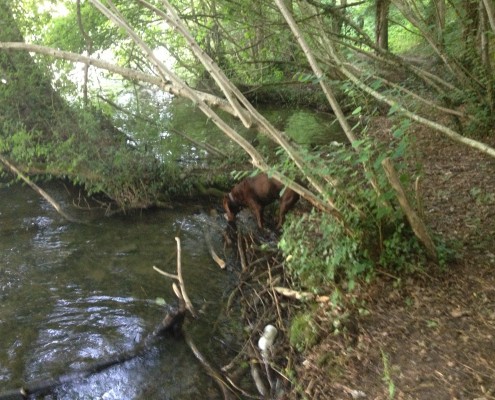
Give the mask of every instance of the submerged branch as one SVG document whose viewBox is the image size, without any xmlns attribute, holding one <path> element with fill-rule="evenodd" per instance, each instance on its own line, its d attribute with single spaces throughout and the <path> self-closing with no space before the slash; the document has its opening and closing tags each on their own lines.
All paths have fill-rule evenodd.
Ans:
<svg viewBox="0 0 495 400">
<path fill-rule="evenodd" d="M 197 315 L 195 311 L 191 301 L 186 293 L 185 286 L 182 274 L 181 252 L 180 237 L 175 237 L 177 244 L 177 272 L 180 289 L 183 298 L 187 308 L 192 316 L 196 317 Z"/>
<path fill-rule="evenodd" d="M 142 354 L 149 349 L 166 333 L 171 333 L 175 336 L 181 329 L 185 313 L 185 309 L 179 307 L 177 310 L 167 313 L 162 321 L 148 337 L 133 349 L 121 353 L 107 359 L 101 360 L 89 365 L 81 370 L 69 373 L 53 378 L 30 382 L 17 389 L 6 391 L 0 393 L 0 400 L 19 400 L 47 395 L 54 391 L 57 387 L 75 382 L 80 381 L 90 376 L 103 371 L 111 367 L 128 361 Z"/>
<path fill-rule="evenodd" d="M 215 250 L 211 239 L 211 235 L 209 231 L 208 232 L 208 228 L 203 226 L 203 231 L 207 247 L 208 247 L 210 254 L 212 258 L 221 269 L 225 269 L 226 265 L 226 262 L 218 256 Z"/>
<path fill-rule="evenodd" d="M 188 345 L 195 356 L 207 372 L 209 376 L 213 378 L 219 387 L 222 393 L 225 400 L 234 399 L 235 397 L 230 387 L 223 377 L 222 374 L 212 367 L 206 359 L 198 349 L 190 337 L 186 335 L 185 340 Z"/>
</svg>

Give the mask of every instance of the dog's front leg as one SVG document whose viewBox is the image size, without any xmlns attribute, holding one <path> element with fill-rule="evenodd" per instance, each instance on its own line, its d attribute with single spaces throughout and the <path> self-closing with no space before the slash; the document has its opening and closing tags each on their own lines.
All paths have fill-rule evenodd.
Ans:
<svg viewBox="0 0 495 400">
<path fill-rule="evenodd" d="M 252 211 L 254 213 L 257 223 L 258 227 L 263 230 L 263 223 L 264 225 L 263 216 L 263 208 L 260 204 L 253 200 L 253 201 L 250 202 L 249 207 Z"/>
</svg>

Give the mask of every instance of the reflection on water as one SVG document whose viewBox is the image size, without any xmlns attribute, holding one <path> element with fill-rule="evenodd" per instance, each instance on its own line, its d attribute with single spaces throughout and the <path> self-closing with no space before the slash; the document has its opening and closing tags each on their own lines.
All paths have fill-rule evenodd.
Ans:
<svg viewBox="0 0 495 400">
<path fill-rule="evenodd" d="M 155 298 L 162 297 L 168 303 L 175 303 L 170 282 L 152 270 L 153 264 L 169 272 L 175 273 L 175 237 L 180 230 L 184 273 L 189 294 L 204 311 L 204 320 L 194 321 L 193 334 L 198 346 L 207 354 L 215 354 L 216 362 L 220 353 L 211 335 L 208 317 L 216 318 L 228 276 L 213 264 L 204 245 L 202 227 L 189 210 L 146 213 L 136 216 L 106 218 L 87 226 L 67 223 L 41 198 L 28 188 L 18 186 L 0 190 L 0 392 L 21 386 L 24 382 L 55 377 L 79 370 L 95 361 L 104 359 L 131 349 L 152 331 L 164 315 L 164 307 L 156 305 Z M 64 385 L 46 398 L 67 399 L 171 399 L 218 398 L 216 388 L 195 360 L 186 345 L 180 340 L 166 338 L 154 348 L 139 357 L 78 382 Z M 52 187 L 50 191 L 62 203 L 66 200 L 64 191 Z"/>
</svg>

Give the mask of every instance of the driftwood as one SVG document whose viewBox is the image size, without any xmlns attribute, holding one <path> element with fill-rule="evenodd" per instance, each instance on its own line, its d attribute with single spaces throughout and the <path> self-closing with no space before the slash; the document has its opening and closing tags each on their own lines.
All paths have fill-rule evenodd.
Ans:
<svg viewBox="0 0 495 400">
<path fill-rule="evenodd" d="M 428 255 L 432 260 L 437 261 L 438 257 L 436 247 L 428 232 L 427 228 L 423 221 L 418 215 L 410 204 L 405 191 L 402 186 L 395 170 L 389 158 L 385 158 L 382 162 L 382 166 L 392 187 L 396 193 L 397 198 L 402 209 L 405 214 L 414 233 L 425 247 Z"/>
<path fill-rule="evenodd" d="M 185 340 L 188 345 L 195 356 L 200 362 L 205 369 L 208 375 L 213 378 L 219 387 L 223 395 L 225 400 L 235 399 L 234 390 L 227 382 L 227 381 L 219 371 L 212 367 L 198 349 L 191 338 L 187 335 L 185 335 Z M 184 280 L 182 276 L 180 240 L 177 236 L 175 239 L 177 243 L 177 275 L 169 274 L 154 267 L 153 268 L 165 276 L 178 280 L 180 285 L 179 289 L 174 283 L 173 289 L 180 302 L 184 305 L 191 314 L 191 315 L 196 316 L 194 309 L 185 290 Z"/>
<path fill-rule="evenodd" d="M 180 302 L 184 304 L 185 308 L 195 317 L 197 315 L 191 302 L 186 292 L 184 280 L 182 274 L 181 250 L 181 245 L 179 236 L 175 238 L 177 245 L 177 277 L 180 287 L 180 292 L 178 292 L 177 288 L 173 287 L 174 291 L 178 297 Z"/>
<path fill-rule="evenodd" d="M 209 376 L 213 378 L 219 387 L 222 393 L 225 400 L 235 399 L 234 391 L 229 385 L 224 378 L 222 374 L 210 365 L 206 359 L 197 348 L 194 343 L 190 337 L 186 335 L 185 340 L 188 345 L 195 356 L 200 362 L 205 369 Z"/>
<path fill-rule="evenodd" d="M 259 366 L 259 364 L 253 359 L 250 363 L 251 375 L 258 391 L 260 395 L 265 396 L 268 394 L 268 390 L 262 378 L 261 373 Z"/>
<path fill-rule="evenodd" d="M 241 271 L 244 273 L 248 271 L 248 269 L 245 252 L 243 246 L 243 236 L 239 234 L 238 236 L 237 234 L 237 248 L 240 259 L 241 267 Z"/>
</svg>

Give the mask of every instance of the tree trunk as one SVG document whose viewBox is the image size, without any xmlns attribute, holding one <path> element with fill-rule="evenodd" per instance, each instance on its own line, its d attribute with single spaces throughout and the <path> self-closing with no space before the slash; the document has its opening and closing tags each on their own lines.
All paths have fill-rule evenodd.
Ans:
<svg viewBox="0 0 495 400">
<path fill-rule="evenodd" d="M 495 33 L 495 13 L 494 6 L 492 2 L 494 0 L 483 0 L 483 3 L 485 7 L 492 32 Z"/>
<path fill-rule="evenodd" d="M 430 235 L 426 226 L 417 213 L 411 206 L 404 189 L 390 159 L 388 157 L 382 161 L 382 165 L 389 181 L 396 194 L 397 198 L 402 209 L 408 220 L 413 231 L 416 236 L 426 248 L 429 257 L 436 262 L 438 258 L 436 247 Z"/>
<path fill-rule="evenodd" d="M 465 48 L 469 53 L 475 44 L 479 24 L 478 15 L 479 17 L 478 8 L 478 0 L 465 0 L 461 2 L 463 9 L 464 13 L 463 24 L 463 33 L 462 31 L 463 38 L 462 42 L 465 44 Z"/>
<path fill-rule="evenodd" d="M 492 70 L 490 56 L 490 43 L 488 35 L 489 28 L 488 25 L 488 16 L 483 3 L 483 0 L 480 0 L 479 5 L 480 36 L 480 43 L 481 61 L 484 68 L 486 72 L 486 82 L 485 82 L 487 102 L 489 106 L 492 113 L 494 109 L 493 88 Z"/>
<path fill-rule="evenodd" d="M 376 0 L 375 35 L 376 44 L 380 49 L 384 50 L 388 50 L 389 45 L 388 40 L 388 17 L 390 6 L 390 0 Z"/>
<path fill-rule="evenodd" d="M 440 48 L 444 49 L 444 35 L 446 15 L 446 9 L 445 0 L 436 0 L 436 25 L 437 41 Z"/>
</svg>

